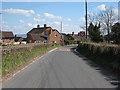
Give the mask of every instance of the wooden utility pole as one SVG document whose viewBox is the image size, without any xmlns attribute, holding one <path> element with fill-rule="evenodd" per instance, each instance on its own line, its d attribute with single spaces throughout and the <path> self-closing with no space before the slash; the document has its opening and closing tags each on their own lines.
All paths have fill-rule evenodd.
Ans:
<svg viewBox="0 0 120 90">
<path fill-rule="evenodd" d="M 61 23 L 61 41 L 62 39 L 62 21 Z"/>
<path fill-rule="evenodd" d="M 85 1 L 86 11 L 86 40 L 87 38 L 87 0 Z"/>
<path fill-rule="evenodd" d="M 64 40 L 62 34 L 62 21 L 61 23 L 61 45 L 64 45 Z"/>
<path fill-rule="evenodd" d="M 118 21 L 120 24 L 120 0 L 118 3 Z"/>
</svg>

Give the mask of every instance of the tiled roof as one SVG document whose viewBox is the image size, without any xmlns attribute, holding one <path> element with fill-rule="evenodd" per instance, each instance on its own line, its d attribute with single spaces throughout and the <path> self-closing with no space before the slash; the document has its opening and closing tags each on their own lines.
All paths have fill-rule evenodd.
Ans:
<svg viewBox="0 0 120 90">
<path fill-rule="evenodd" d="M 32 40 L 45 40 L 47 39 L 38 34 L 30 34 Z"/>
<path fill-rule="evenodd" d="M 2 33 L 2 38 L 14 38 L 14 36 L 12 32 L 2 31 L 0 33 Z"/>
<path fill-rule="evenodd" d="M 39 28 L 34 28 L 30 31 L 27 33 L 36 34 L 40 34 L 47 29 L 50 30 L 52 28 L 50 27 L 43 27 Z"/>
<path fill-rule="evenodd" d="M 69 34 L 67 35 L 69 35 L 73 38 L 75 39 L 73 40 L 77 39 L 75 40 L 81 40 L 80 36 L 77 35 L 79 34 L 73 34 L 75 35 Z"/>
</svg>

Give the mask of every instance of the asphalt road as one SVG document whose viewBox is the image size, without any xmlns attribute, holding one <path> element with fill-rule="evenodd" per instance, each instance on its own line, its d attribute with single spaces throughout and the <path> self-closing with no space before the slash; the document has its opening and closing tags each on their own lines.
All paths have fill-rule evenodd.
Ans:
<svg viewBox="0 0 120 90">
<path fill-rule="evenodd" d="M 30 65 L 26 68 L 20 72 L 18 73 L 10 79 L 4 82 L 3 84 L 3 88 L 113 88 L 117 87 L 117 81 L 115 77 L 111 76 L 111 74 L 110 74 L 100 67 L 89 60 L 83 56 L 75 52 L 71 51 L 70 52 L 70 48 L 73 48 L 73 46 L 69 46 L 67 47 L 61 47 L 56 50 L 52 51 L 53 52 L 48 53 L 44 56 Z"/>
</svg>

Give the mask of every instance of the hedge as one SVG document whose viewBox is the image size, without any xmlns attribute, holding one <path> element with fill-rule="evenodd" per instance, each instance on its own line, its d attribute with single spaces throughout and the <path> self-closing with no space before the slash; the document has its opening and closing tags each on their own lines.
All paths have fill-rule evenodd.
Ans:
<svg viewBox="0 0 120 90">
<path fill-rule="evenodd" d="M 92 57 L 92 60 L 96 61 L 95 62 L 105 66 L 106 67 L 108 67 L 113 70 L 117 72 L 119 71 L 120 73 L 120 46 L 118 45 L 101 44 L 95 43 L 81 42 L 80 42 L 78 46 L 78 51 L 83 54 L 89 57 Z"/>
</svg>

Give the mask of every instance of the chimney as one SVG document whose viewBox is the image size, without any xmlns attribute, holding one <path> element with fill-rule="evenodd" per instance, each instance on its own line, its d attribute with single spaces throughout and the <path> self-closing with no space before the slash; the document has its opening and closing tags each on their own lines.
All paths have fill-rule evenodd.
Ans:
<svg viewBox="0 0 120 90">
<path fill-rule="evenodd" d="M 45 23 L 44 25 L 45 29 L 47 25 Z"/>
<path fill-rule="evenodd" d="M 74 32 L 72 32 L 72 36 L 74 36 Z"/>
<path fill-rule="evenodd" d="M 40 28 L 40 25 L 37 25 L 37 28 Z"/>
</svg>

